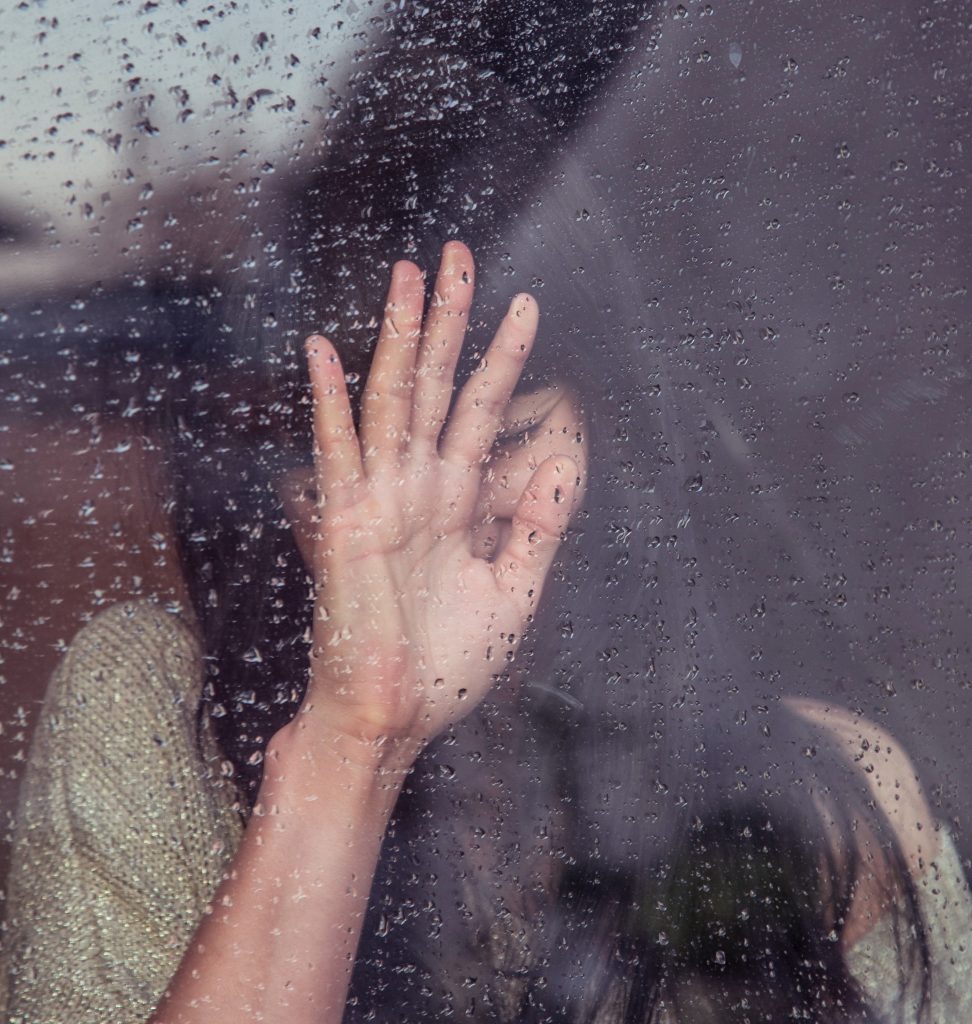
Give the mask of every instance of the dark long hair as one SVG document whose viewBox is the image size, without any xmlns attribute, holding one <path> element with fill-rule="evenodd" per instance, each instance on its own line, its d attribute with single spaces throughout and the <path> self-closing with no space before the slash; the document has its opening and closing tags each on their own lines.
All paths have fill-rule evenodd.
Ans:
<svg viewBox="0 0 972 1024">
<path fill-rule="evenodd" d="M 402 45 L 360 78 L 343 123 L 320 149 L 321 173 L 237 229 L 235 270 L 188 306 L 166 410 L 174 522 L 206 660 L 202 715 L 211 718 L 246 807 L 258 785 L 266 740 L 294 713 L 305 687 L 311 587 L 274 487 L 281 472 L 309 452 L 308 403 L 299 339 L 311 329 L 326 329 L 341 345 L 350 380 L 363 377 L 376 332 L 374 318 L 389 263 L 406 254 L 431 267 L 438 244 L 455 235 L 474 244 L 483 266 L 478 308 L 488 310 L 518 275 L 538 293 L 546 315 L 530 381 L 568 378 L 584 397 L 592 464 L 587 505 L 576 518 L 533 636 L 491 699 L 463 726 L 441 738 L 420 761 L 389 830 L 348 1009 L 353 1018 L 472 1016 L 485 1020 L 645 1022 L 668 1012 L 678 1021 L 803 1019 L 832 1022 L 878 1020 L 849 969 L 841 939 L 869 836 L 891 893 L 904 1000 L 911 978 L 925 995 L 929 956 L 915 890 L 894 831 L 869 800 L 863 778 L 824 729 L 813 729 L 780 699 L 787 693 L 855 694 L 863 683 L 845 638 L 813 603 L 817 579 L 785 524 L 756 500 L 737 455 L 741 425 L 710 389 L 737 343 L 732 311 L 718 324 L 671 324 L 646 265 L 644 243 L 592 183 L 590 112 L 630 46 L 657 46 L 657 26 L 638 5 L 578 5 L 573 20 L 540 3 L 510 22 L 485 3 L 478 12 L 414 13 L 401 26 Z M 547 48 L 538 53 L 508 37 L 522 28 Z M 603 58 L 580 67 L 579 53 Z"/>
</svg>

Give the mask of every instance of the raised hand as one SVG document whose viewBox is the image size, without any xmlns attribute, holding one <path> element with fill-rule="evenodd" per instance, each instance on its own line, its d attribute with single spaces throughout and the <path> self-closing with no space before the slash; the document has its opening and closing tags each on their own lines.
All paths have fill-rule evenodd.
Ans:
<svg viewBox="0 0 972 1024">
<path fill-rule="evenodd" d="M 462 389 L 448 422 L 454 377 L 473 294 L 473 259 L 467 247 L 453 241 L 445 247 L 428 316 L 423 325 L 424 281 L 416 265 L 402 261 L 394 267 L 378 343 L 363 396 L 360 430 L 355 430 L 342 367 L 332 344 L 320 335 L 308 339 L 307 350 L 314 402 L 316 500 L 312 524 L 302 515 L 302 548 L 312 565 L 317 585 L 310 685 L 295 725 L 370 741 L 404 742 L 416 748 L 476 707 L 511 658 L 532 615 L 571 512 L 578 485 L 579 466 L 567 455 L 552 454 L 538 466 L 516 499 L 511 526 L 494 558 L 484 559 L 475 541 L 485 459 L 492 449 L 510 399 L 535 338 L 539 310 L 530 295 L 516 295 L 478 369 Z"/>
</svg>

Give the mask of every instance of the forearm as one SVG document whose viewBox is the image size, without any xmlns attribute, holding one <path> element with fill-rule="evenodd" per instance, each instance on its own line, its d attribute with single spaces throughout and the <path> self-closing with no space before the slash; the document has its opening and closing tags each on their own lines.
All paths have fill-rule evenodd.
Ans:
<svg viewBox="0 0 972 1024">
<path fill-rule="evenodd" d="M 326 737 L 305 725 L 284 730 L 270 743 L 259 800 L 232 864 L 164 997 L 149 1024 L 235 1024 L 247 1021 L 295 1024 L 337 1024 L 343 1017 L 346 995 L 382 839 L 403 778 L 415 753 L 385 752 L 342 738 Z"/>
</svg>

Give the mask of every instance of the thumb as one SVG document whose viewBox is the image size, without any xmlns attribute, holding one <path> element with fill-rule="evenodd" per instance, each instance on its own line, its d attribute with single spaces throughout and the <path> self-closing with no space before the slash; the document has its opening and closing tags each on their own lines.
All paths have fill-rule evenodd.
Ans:
<svg viewBox="0 0 972 1024">
<path fill-rule="evenodd" d="M 571 516 L 579 482 L 578 468 L 574 461 L 562 456 L 551 456 L 537 468 L 520 497 L 514 510 L 510 535 L 494 563 L 494 575 L 499 589 L 510 597 L 520 610 L 524 622 L 533 612 Z"/>
</svg>

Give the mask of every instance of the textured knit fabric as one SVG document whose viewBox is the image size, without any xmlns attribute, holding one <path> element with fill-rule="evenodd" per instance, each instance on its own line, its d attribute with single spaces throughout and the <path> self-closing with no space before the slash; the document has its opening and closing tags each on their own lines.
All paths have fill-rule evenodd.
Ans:
<svg viewBox="0 0 972 1024">
<path fill-rule="evenodd" d="M 8 895 L 3 949 L 7 981 L 5 1021 L 15 1024 L 142 1023 L 149 1018 L 180 961 L 242 832 L 232 789 L 220 780 L 212 737 L 197 738 L 196 713 L 201 685 L 199 645 L 191 630 L 177 618 L 148 603 L 116 606 L 98 616 L 77 635 L 53 678 L 38 725 L 21 794 Z"/>
<path fill-rule="evenodd" d="M 34 740 L 19 807 L 3 946 L 6 1010 L 2 1020 L 15 1024 L 141 1024 L 151 1016 L 239 842 L 242 827 L 232 786 L 220 778 L 218 755 L 211 735 L 197 736 L 196 711 L 200 689 L 200 649 L 193 632 L 177 618 L 148 603 L 114 606 L 79 632 L 51 683 Z M 930 1024 L 965 1024 L 972 1019 L 972 900 L 953 840 L 943 829 L 938 856 L 919 884 L 919 896 L 929 929 L 932 961 Z M 898 961 L 892 921 L 886 917 L 850 953 L 850 966 L 872 1001 L 891 1021 L 898 989 Z M 493 953 L 497 970 L 526 966 L 529 955 L 529 922 L 494 937 L 483 954 Z M 609 1024 L 613 1013 L 606 1005 L 598 1015 L 599 1024 Z M 903 1024 L 915 1022 L 914 1008 L 906 1005 Z"/>
</svg>

